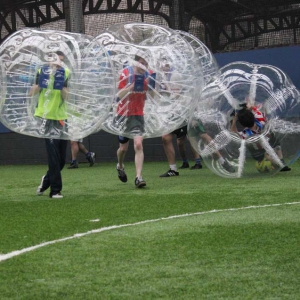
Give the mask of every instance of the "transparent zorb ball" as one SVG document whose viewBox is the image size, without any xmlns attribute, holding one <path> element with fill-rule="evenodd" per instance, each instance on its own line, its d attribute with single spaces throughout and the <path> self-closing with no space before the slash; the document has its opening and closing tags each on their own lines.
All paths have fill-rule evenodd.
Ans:
<svg viewBox="0 0 300 300">
<path fill-rule="evenodd" d="M 201 67 L 201 74 L 198 75 L 203 77 L 203 89 L 210 82 L 214 80 L 218 77 L 220 73 L 218 64 L 213 54 L 203 42 L 202 42 L 197 38 L 189 33 L 184 31 L 176 30 L 190 45 L 194 50 L 198 59 L 194 62 L 196 63 L 200 63 Z M 197 97 L 198 99 L 199 97 L 199 93 Z"/>
<path fill-rule="evenodd" d="M 189 117 L 193 101 L 195 101 L 198 90 L 202 89 L 203 83 L 202 68 L 195 50 L 179 33 L 171 29 L 144 23 L 132 23 L 128 24 L 116 24 L 109 27 L 95 39 L 108 50 L 116 73 L 116 87 L 115 102 L 108 117 L 102 124 L 103 130 L 115 134 L 131 138 L 138 135 L 147 138 L 161 136 L 185 125 Z"/>
<path fill-rule="evenodd" d="M 227 65 L 220 69 L 221 74 L 218 79 L 206 86 L 200 99 L 189 121 L 188 131 L 191 142 L 196 151 L 200 154 L 208 167 L 217 174 L 224 177 L 262 176 L 271 175 L 281 171 L 288 171 L 289 167 L 298 157 L 300 146 L 299 135 L 300 131 L 299 116 L 300 109 L 299 102 L 299 93 L 291 81 L 282 70 L 270 65 L 257 65 L 245 62 L 236 62 Z"/>
<path fill-rule="evenodd" d="M 4 98 L 6 94 L 6 87 L 7 89 L 6 84 L 7 86 L 6 81 L 6 76 L 3 62 L 1 60 L 0 63 L 0 97 L 1 97 L 0 99 L 4 99 Z"/>
<path fill-rule="evenodd" d="M 111 67 L 103 69 L 102 64 L 110 65 L 110 60 L 106 51 L 103 47 L 91 43 L 92 37 L 80 34 L 49 30 L 42 30 L 26 28 L 16 32 L 7 39 L 0 47 L 0 57 L 3 62 L 6 75 L 7 87 L 5 96 L 1 99 L 0 108 L 0 120 L 5 126 L 14 131 L 23 134 L 38 137 L 76 140 L 85 137 L 98 129 L 99 125 L 108 114 L 113 99 L 115 82 Z M 103 94 L 103 82 L 107 81 L 110 77 L 110 85 L 105 87 L 105 91 Z"/>
</svg>

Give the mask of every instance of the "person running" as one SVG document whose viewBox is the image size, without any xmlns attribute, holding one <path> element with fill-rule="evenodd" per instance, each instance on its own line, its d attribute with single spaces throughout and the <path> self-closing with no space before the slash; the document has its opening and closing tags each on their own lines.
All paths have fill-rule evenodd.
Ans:
<svg viewBox="0 0 300 300">
<path fill-rule="evenodd" d="M 88 161 L 91 168 L 94 165 L 96 156 L 95 153 L 90 151 L 86 149 L 85 145 L 83 143 L 83 139 L 81 139 L 76 141 L 72 140 L 70 142 L 71 147 L 71 151 L 72 159 L 68 169 L 74 169 L 78 168 L 78 164 L 77 157 L 79 152 L 83 153 Z"/>
<path fill-rule="evenodd" d="M 117 116 L 114 122 L 123 122 L 124 124 L 125 132 L 134 135 L 133 140 L 135 155 L 135 163 L 136 175 L 134 183 L 137 188 L 141 188 L 146 186 L 146 183 L 142 176 L 143 165 L 144 161 L 143 141 L 144 125 L 144 108 L 147 92 L 152 92 L 152 90 L 148 88 L 152 72 L 147 70 L 148 66 L 146 59 L 136 54 L 134 60 L 135 62 L 133 66 L 127 66 L 122 70 L 118 86 L 119 90 L 118 97 L 119 100 L 117 108 Z M 118 178 L 123 182 L 127 182 L 127 176 L 125 171 L 124 162 L 125 156 L 127 152 L 129 144 L 129 138 L 124 136 L 118 136 L 119 143 L 119 147 L 117 151 L 117 164 L 116 168 L 118 173 Z"/>
</svg>

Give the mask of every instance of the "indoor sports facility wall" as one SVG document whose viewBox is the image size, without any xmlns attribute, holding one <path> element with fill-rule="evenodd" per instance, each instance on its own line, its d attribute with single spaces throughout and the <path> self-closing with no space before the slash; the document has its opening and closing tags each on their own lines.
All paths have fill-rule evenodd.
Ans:
<svg viewBox="0 0 300 300">
<path fill-rule="evenodd" d="M 300 45 L 295 45 L 291 46 L 285 47 L 280 47 L 265 49 L 260 49 L 244 51 L 214 54 L 220 67 L 235 61 L 244 61 L 253 63 L 258 64 L 265 64 L 272 65 L 277 67 L 283 71 L 289 76 L 296 87 L 300 90 L 300 72 L 299 63 L 300 59 L 299 57 L 300 49 Z"/>
</svg>

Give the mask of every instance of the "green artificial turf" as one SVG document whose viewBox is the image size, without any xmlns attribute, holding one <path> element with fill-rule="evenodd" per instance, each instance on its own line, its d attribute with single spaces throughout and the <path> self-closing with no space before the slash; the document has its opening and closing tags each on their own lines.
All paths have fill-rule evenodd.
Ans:
<svg viewBox="0 0 300 300">
<path fill-rule="evenodd" d="M 50 199 L 47 194 L 38 197 L 35 193 L 47 166 L 1 166 L 0 209 L 0 299 L 7 299 L 300 299 L 298 277 L 300 266 L 299 258 L 300 222 L 299 184 L 300 162 L 293 164 L 291 172 L 282 172 L 270 177 L 227 179 L 219 177 L 205 167 L 200 170 L 182 170 L 179 177 L 158 178 L 168 167 L 166 162 L 154 163 L 145 163 L 143 174 L 148 186 L 142 190 L 134 187 L 134 163 L 125 163 L 129 181 L 125 184 L 118 180 L 114 163 L 97 164 L 91 168 L 86 164 L 80 164 L 79 169 L 63 170 L 63 200 Z M 54 243 L 1 261 L 1 255 L 56 240 Z M 107 227 L 105 231 L 96 230 Z"/>
</svg>

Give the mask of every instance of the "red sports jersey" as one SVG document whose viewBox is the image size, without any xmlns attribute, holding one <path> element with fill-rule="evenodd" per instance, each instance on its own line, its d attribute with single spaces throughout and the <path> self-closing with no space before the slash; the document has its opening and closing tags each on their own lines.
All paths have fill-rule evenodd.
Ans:
<svg viewBox="0 0 300 300">
<path fill-rule="evenodd" d="M 242 138 L 245 139 L 251 136 L 251 135 L 260 134 L 262 129 L 265 125 L 267 121 L 266 117 L 265 117 L 264 113 L 261 112 L 257 106 L 253 106 L 251 109 L 251 110 L 254 115 L 255 121 L 256 126 L 257 124 L 257 130 L 255 130 L 248 128 L 244 128 L 242 132 L 241 130 L 239 133 Z"/>
<path fill-rule="evenodd" d="M 128 96 L 120 101 L 117 108 L 117 113 L 118 115 L 127 116 L 143 116 L 144 114 L 144 108 L 146 97 L 146 93 L 148 89 L 148 83 L 145 75 L 144 82 L 144 91 L 142 92 L 136 92 L 132 91 Z M 119 81 L 119 87 L 118 85 L 119 90 L 123 89 L 124 88 L 130 84 L 130 76 L 134 76 L 134 74 L 130 74 L 129 70 L 130 69 L 126 68 L 122 70 Z"/>
<path fill-rule="evenodd" d="M 252 109 L 252 111 L 256 120 L 261 123 L 262 127 L 263 126 L 266 124 L 267 120 L 265 114 L 261 112 L 257 106 L 253 106 Z"/>
</svg>

